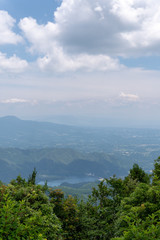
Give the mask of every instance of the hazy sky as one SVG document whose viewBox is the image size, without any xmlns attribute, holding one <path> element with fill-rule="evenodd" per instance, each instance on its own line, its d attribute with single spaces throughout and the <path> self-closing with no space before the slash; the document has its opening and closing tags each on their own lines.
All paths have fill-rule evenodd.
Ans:
<svg viewBox="0 0 160 240">
<path fill-rule="evenodd" d="M 0 116 L 9 115 L 15 115 L 22 118 L 53 120 L 58 115 L 71 117 L 78 118 L 89 117 L 95 119 L 105 119 L 106 123 L 113 125 L 156 126 L 160 125 L 160 5 L 158 0 L 61 0 L 0 0 Z"/>
</svg>

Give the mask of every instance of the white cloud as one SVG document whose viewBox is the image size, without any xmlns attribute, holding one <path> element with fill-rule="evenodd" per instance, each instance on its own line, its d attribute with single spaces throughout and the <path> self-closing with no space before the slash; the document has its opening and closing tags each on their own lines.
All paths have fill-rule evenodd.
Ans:
<svg viewBox="0 0 160 240">
<path fill-rule="evenodd" d="M 160 28 L 160 9 L 159 2 L 156 0 L 116 0 L 111 0 L 107 1 L 103 0 L 95 1 L 84 0 L 74 1 L 64 0 L 61 6 L 55 14 L 56 23 L 60 25 L 62 32 L 60 38 L 62 42 L 69 50 L 76 51 L 87 51 L 113 55 L 127 55 L 125 56 L 151 54 L 159 52 L 160 34 L 159 36 Z M 86 18 L 80 15 L 83 11 L 88 13 Z M 100 12 L 103 16 L 103 19 L 98 17 Z"/>
<path fill-rule="evenodd" d="M 33 105 L 36 105 L 37 103 L 37 101 L 35 100 L 31 100 L 19 98 L 11 98 L 9 99 L 5 99 L 0 101 L 0 103 L 6 104 L 10 104 L 25 103 L 29 103 Z"/>
<path fill-rule="evenodd" d="M 38 65 L 43 69 L 51 69 L 59 71 L 73 71 L 81 69 L 89 70 L 95 70 L 95 68 L 100 71 L 118 69 L 122 67 L 117 60 L 118 55 L 127 57 L 132 56 L 140 56 L 147 55 L 159 52 L 160 34 L 160 8 L 157 0 L 125 0 L 127 1 L 111 0 L 107 1 L 103 0 L 92 1 L 88 0 L 63 0 L 60 6 L 54 13 L 54 22 L 49 22 L 43 25 L 38 24 L 36 20 L 30 17 L 21 19 L 19 26 L 22 31 L 25 38 L 29 41 L 30 45 L 29 50 L 34 54 L 39 54 Z"/>
<path fill-rule="evenodd" d="M 58 72 L 71 71 L 75 71 L 83 69 L 83 70 L 92 71 L 100 71 L 113 70 L 117 70 L 123 67 L 119 64 L 118 60 L 114 60 L 108 56 L 102 55 L 95 55 L 97 56 L 92 55 L 82 54 L 69 56 L 69 55 L 64 54 L 61 48 L 57 48 L 53 55 L 49 54 L 50 55 L 38 59 L 38 64 L 41 69 L 48 69 L 53 70 Z"/>
<path fill-rule="evenodd" d="M 19 35 L 18 35 L 12 31 L 13 26 L 14 28 L 15 23 L 15 19 L 12 18 L 8 13 L 8 12 L 1 10 L 0 11 L 0 45 L 5 44 L 16 44 L 22 41 L 22 37 Z"/>
<path fill-rule="evenodd" d="M 33 53 L 38 53 L 45 56 L 38 58 L 38 66 L 42 69 L 48 69 L 61 72 L 66 71 L 74 71 L 82 69 L 89 71 L 97 70 L 99 71 L 114 70 L 118 69 L 122 67 L 119 63 L 117 59 L 114 59 L 106 55 L 102 54 L 93 55 L 93 54 L 84 53 L 68 54 L 64 49 L 59 43 L 57 39 L 60 34 L 60 27 L 56 24 L 50 22 L 46 25 L 38 25 L 35 19 L 31 18 L 26 18 L 21 20 L 19 24 L 20 28 L 23 30 L 25 37 L 29 40 L 31 44 L 30 51 Z"/>
<path fill-rule="evenodd" d="M 97 6 L 97 8 L 96 6 L 94 10 L 98 12 L 102 12 L 103 10 L 101 6 Z"/>
<path fill-rule="evenodd" d="M 30 51 L 34 53 L 35 52 L 41 53 L 45 54 L 51 51 L 56 43 L 56 37 L 59 33 L 59 29 L 57 25 L 51 22 L 49 22 L 45 25 L 39 25 L 36 20 L 30 17 L 29 18 L 25 18 L 20 21 L 19 26 L 23 32 L 24 35 L 31 44 Z"/>
<path fill-rule="evenodd" d="M 8 104 L 21 103 L 26 103 L 29 101 L 25 99 L 13 98 L 12 98 L 10 99 L 1 100 L 1 103 Z"/>
<path fill-rule="evenodd" d="M 28 66 L 28 65 L 27 61 L 23 60 L 19 58 L 15 55 L 14 55 L 11 57 L 7 58 L 6 54 L 0 52 L 0 72 L 8 71 L 9 72 L 21 72 L 25 70 Z"/>
<path fill-rule="evenodd" d="M 117 16 L 122 20 L 125 22 L 126 21 L 130 23 L 135 24 L 143 22 L 143 20 L 146 16 L 146 12 L 148 12 L 149 1 L 150 2 L 152 1 L 140 0 L 129 0 L 121 1 L 117 0 L 113 0 L 111 1 L 112 9 L 111 7 L 111 12 Z M 136 28 L 136 25 L 135 26 Z"/>
<path fill-rule="evenodd" d="M 139 100 L 139 96 L 135 94 L 133 94 L 121 92 L 120 95 L 121 98 L 128 101 L 135 101 Z"/>
<path fill-rule="evenodd" d="M 29 49 L 32 54 L 38 54 L 37 62 L 39 67 L 44 70 L 44 69 L 63 72 L 64 71 L 75 71 L 79 70 L 94 71 L 104 71 L 120 69 L 123 66 L 119 64 L 118 56 L 139 56 L 156 54 L 160 54 L 159 46 L 160 40 L 160 8 L 157 0 L 128 0 L 124 1 L 114 0 L 99 0 L 95 1 L 85 0 L 63 0 L 61 4 L 54 13 L 54 22 L 49 22 L 46 24 L 38 24 L 36 20 L 30 17 L 26 17 L 19 22 L 19 27 L 22 31 L 23 35 L 30 44 Z M 12 31 L 16 21 L 5 11 L 0 11 L 0 20 L 1 24 L 0 29 L 0 44 L 16 44 L 22 41 L 22 37 Z M 0 69 L 4 68 L 17 71 L 23 68 L 27 63 L 15 56 L 8 59 L 5 57 Z M 10 65 L 6 63 L 11 63 Z"/>
<path fill-rule="evenodd" d="M 60 33 L 58 37 L 58 40 L 68 52 L 77 53 L 99 54 L 103 54 L 110 55 L 112 49 L 112 53 L 118 50 L 120 45 L 124 44 L 124 40 L 120 38 L 119 32 L 125 29 L 127 26 L 120 24 L 120 20 L 116 17 L 110 11 L 112 6 L 111 3 L 113 1 L 99 0 L 101 1 L 80 0 L 76 1 L 76 0 L 71 1 L 67 0 L 63 0 L 61 5 L 55 13 L 55 22 L 58 26 L 60 30 Z"/>
<path fill-rule="evenodd" d="M 133 23 L 134 29 L 128 29 L 127 31 L 123 32 L 120 33 L 121 37 L 129 43 L 128 54 L 133 55 L 150 55 L 160 53 L 159 49 L 160 37 L 159 33 L 160 29 L 160 9 L 159 2 L 155 0 L 129 0 L 123 1 L 113 0 L 112 11 L 114 15 L 119 17 L 119 19 L 125 22 Z"/>
</svg>

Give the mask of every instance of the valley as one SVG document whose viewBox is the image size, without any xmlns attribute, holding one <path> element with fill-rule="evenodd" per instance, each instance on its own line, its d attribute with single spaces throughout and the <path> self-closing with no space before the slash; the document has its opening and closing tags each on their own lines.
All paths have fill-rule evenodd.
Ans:
<svg viewBox="0 0 160 240">
<path fill-rule="evenodd" d="M 150 173 L 155 159 L 160 155 L 160 129 L 153 129 L 115 128 L 93 128 L 69 126 L 45 122 L 39 122 L 22 120 L 12 116 L 5 117 L 0 118 L 0 166 L 1 164 L 0 175 L 2 181 L 8 182 L 13 178 L 20 174 L 26 178 L 36 167 L 38 181 L 52 181 L 62 179 L 66 179 L 70 177 L 82 178 L 89 177 L 93 177 L 97 179 L 100 177 L 109 177 L 115 174 L 120 177 L 125 176 L 134 163 L 138 163 L 144 170 Z"/>
</svg>

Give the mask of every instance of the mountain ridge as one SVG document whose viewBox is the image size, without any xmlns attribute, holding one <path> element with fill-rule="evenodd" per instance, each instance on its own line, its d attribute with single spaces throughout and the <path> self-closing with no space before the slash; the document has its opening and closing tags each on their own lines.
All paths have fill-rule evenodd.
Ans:
<svg viewBox="0 0 160 240">
<path fill-rule="evenodd" d="M 6 165 L 7 163 L 9 173 L 11 168 L 16 175 L 22 172 L 26 176 L 37 166 L 40 175 L 47 175 L 42 171 L 45 166 L 45 161 L 48 161 L 48 164 L 53 171 L 48 173 L 51 177 L 58 177 L 64 175 L 73 174 L 72 169 L 78 174 L 78 164 L 81 160 L 81 168 L 79 170 L 83 175 L 87 173 L 93 174 L 96 169 L 102 168 L 100 173 L 101 177 L 112 174 L 112 169 L 108 166 L 110 166 L 114 169 L 114 173 L 121 175 L 121 172 L 127 171 L 132 167 L 133 163 L 137 163 L 148 172 L 152 169 L 154 160 L 160 155 L 160 146 L 159 142 L 160 136 L 160 130 L 150 129 L 107 128 L 93 128 L 69 126 L 61 124 L 57 124 L 45 122 L 40 122 L 29 120 L 22 120 L 14 116 L 8 116 L 0 118 L 0 157 L 3 168 L 6 169 Z M 82 161 L 86 160 L 87 172 L 83 167 Z M 58 168 L 58 176 L 54 170 L 55 166 Z M 93 170 L 90 161 L 94 166 L 94 171 Z M 5 179 L 10 179 L 11 174 Z M 41 160 L 41 164 L 37 165 Z M 107 170 L 110 169 L 110 174 Z"/>
<path fill-rule="evenodd" d="M 118 175 L 122 175 L 126 173 L 126 170 L 122 167 L 117 166 L 116 162 L 112 162 L 112 158 L 106 154 L 106 155 L 98 153 L 94 159 L 94 153 L 90 153 L 88 154 L 79 152 L 75 150 L 71 149 L 58 149 L 54 148 L 34 149 L 28 149 L 6 148 L 0 148 L 0 164 L 1 168 L 0 173 L 0 180 L 7 182 L 14 178 L 20 174 L 24 177 L 27 178 L 30 173 L 31 173 L 35 167 L 38 173 L 37 177 L 40 180 L 47 180 L 70 177 L 80 177 L 82 178 L 87 176 L 102 177 L 108 177 L 117 172 Z M 98 154 L 98 160 L 96 159 Z"/>
</svg>

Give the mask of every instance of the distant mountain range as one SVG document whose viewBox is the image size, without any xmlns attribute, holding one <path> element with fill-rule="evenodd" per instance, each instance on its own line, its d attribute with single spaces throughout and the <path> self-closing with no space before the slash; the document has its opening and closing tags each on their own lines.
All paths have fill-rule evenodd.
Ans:
<svg viewBox="0 0 160 240">
<path fill-rule="evenodd" d="M 121 176 L 125 175 L 134 162 L 136 162 L 149 171 L 153 166 L 153 160 L 157 158 L 160 154 L 160 129 L 139 129 L 117 128 L 95 128 L 70 126 L 45 122 L 42 122 L 23 120 L 13 116 L 7 116 L 0 118 L 0 179 L 4 181 L 8 181 L 20 174 L 26 178 L 32 171 L 35 166 L 37 168 L 39 181 L 40 180 L 60 178 L 70 176 L 84 177 L 90 175 L 98 177 L 108 177 L 114 174 Z"/>
<path fill-rule="evenodd" d="M 78 136 L 76 135 L 81 131 L 77 128 L 63 125 L 45 122 L 38 122 L 34 121 L 20 120 L 19 118 L 12 116 L 7 116 L 5 117 L 0 118 L 0 146 L 3 147 L 18 147 L 22 148 L 35 147 L 43 147 L 50 146 L 48 147 L 57 146 L 55 145 L 60 146 L 67 145 L 67 142 L 72 143 L 74 142 L 74 136 Z"/>
</svg>

